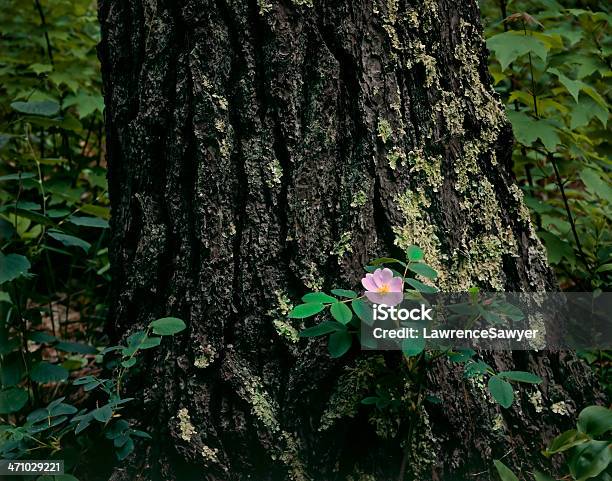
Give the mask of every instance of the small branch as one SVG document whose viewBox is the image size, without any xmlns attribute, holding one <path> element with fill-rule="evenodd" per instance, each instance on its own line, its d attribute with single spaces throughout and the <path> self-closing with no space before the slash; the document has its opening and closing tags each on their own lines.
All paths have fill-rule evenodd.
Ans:
<svg viewBox="0 0 612 481">
<path fill-rule="evenodd" d="M 563 182 L 560 175 L 556 161 L 553 155 L 549 155 L 548 158 L 552 164 L 554 170 L 557 183 L 560 191 L 567 215 L 576 244 L 578 250 L 582 261 L 589 272 L 592 272 L 581 244 L 570 208 L 567 196 L 566 195 Z"/>
<path fill-rule="evenodd" d="M 51 64 L 54 65 L 53 54 L 51 45 L 48 33 L 48 28 L 43 10 L 39 0 L 35 0 L 35 4 L 40 18 L 41 24 L 44 30 L 44 34 L 46 42 L 47 50 L 47 54 L 49 58 Z"/>
</svg>

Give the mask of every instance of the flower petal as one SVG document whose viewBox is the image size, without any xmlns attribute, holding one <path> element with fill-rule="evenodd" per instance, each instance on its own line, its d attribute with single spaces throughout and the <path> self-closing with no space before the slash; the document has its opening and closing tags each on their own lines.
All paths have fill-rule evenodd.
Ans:
<svg viewBox="0 0 612 481">
<path fill-rule="evenodd" d="M 393 273 L 390 268 L 385 268 L 380 271 L 379 278 L 381 279 L 382 283 L 389 283 L 393 277 Z"/>
<path fill-rule="evenodd" d="M 402 292 L 403 290 L 403 285 L 404 283 L 402 278 L 400 277 L 395 277 L 388 283 L 390 292 Z"/>
<path fill-rule="evenodd" d="M 381 277 L 381 269 L 377 269 L 371 274 L 371 278 L 377 290 L 383 283 Z"/>
<path fill-rule="evenodd" d="M 364 288 L 368 291 L 376 291 L 378 287 L 374 280 L 374 276 L 372 274 L 368 273 L 364 278 L 362 278 L 361 282 Z"/>
<path fill-rule="evenodd" d="M 389 292 L 383 296 L 383 298 L 381 302 L 378 303 L 383 304 L 384 304 L 388 306 L 395 306 L 399 304 L 403 301 L 403 293 L 401 292 Z"/>
<path fill-rule="evenodd" d="M 385 304 L 384 300 L 385 296 L 376 292 L 374 292 L 366 291 L 365 294 L 368 300 L 373 303 L 376 304 Z"/>
</svg>

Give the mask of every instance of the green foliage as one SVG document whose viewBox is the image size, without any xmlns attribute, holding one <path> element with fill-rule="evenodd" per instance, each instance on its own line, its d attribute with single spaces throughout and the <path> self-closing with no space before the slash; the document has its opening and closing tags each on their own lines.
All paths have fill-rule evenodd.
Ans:
<svg viewBox="0 0 612 481">
<path fill-rule="evenodd" d="M 151 322 L 149 326 L 152 330 L 154 334 L 162 335 L 173 335 L 180 332 L 186 328 L 185 322 L 180 319 L 172 317 L 165 317 Z"/>
<path fill-rule="evenodd" d="M 611 283 L 612 236 L 610 232 L 612 191 L 610 180 L 610 139 L 608 126 L 610 97 L 610 64 L 612 43 L 609 36 L 610 18 L 607 2 L 588 2 L 588 8 L 582 3 L 569 0 L 520 0 L 514 1 L 480 0 L 487 45 L 492 55 L 489 69 L 513 127 L 516 142 L 513 153 L 513 167 L 537 227 L 537 233 L 547 248 L 549 261 L 553 265 L 564 288 L 590 291 L 597 288 L 606 289 Z"/>
<path fill-rule="evenodd" d="M 494 460 L 494 465 L 500 477 L 501 481 L 519 481 L 519 479 L 502 461 L 498 460 Z"/>
<path fill-rule="evenodd" d="M 494 375 L 489 378 L 488 389 L 493 398 L 502 406 L 506 408 L 510 407 L 514 399 L 514 393 L 511 384 L 500 377 L 500 376 Z"/>
<path fill-rule="evenodd" d="M 67 474 L 56 478 L 75 480 L 89 468 L 103 474 L 112 468 L 112 463 L 88 467 L 75 452 L 91 462 L 91 450 L 127 455 L 133 443 L 123 440 L 140 434 L 123 426 L 119 442 L 109 435 L 121 420 L 121 409 L 126 400 L 120 398 L 119 384 L 124 375 L 121 363 L 129 358 L 119 351 L 100 352 L 110 277 L 107 251 L 109 211 L 104 148 L 101 84 L 96 48 L 100 36 L 95 3 L 87 0 L 44 0 L 25 2 L 6 0 L 0 10 L 0 182 L 0 458 L 58 457 L 65 460 Z M 99 378 L 102 368 L 115 375 L 109 379 Z M 158 345 L 160 340 L 145 340 L 143 347 Z M 84 429 L 94 423 L 97 429 Z"/>
<path fill-rule="evenodd" d="M 348 353 L 353 345 L 353 336 L 361 341 L 360 331 L 362 322 L 371 327 L 374 322 L 372 305 L 365 299 L 366 295 L 358 295 L 354 290 L 332 289 L 331 293 L 348 298 L 341 300 L 322 292 L 309 292 L 302 297 L 303 304 L 296 305 L 288 314 L 288 318 L 301 319 L 323 316 L 323 320 L 314 326 L 303 329 L 298 336 L 304 338 L 327 336 L 328 350 L 332 358 L 338 358 Z M 426 370 L 436 358 L 445 356 L 453 362 L 465 364 L 464 372 L 466 378 L 479 377 L 483 378 L 488 377 L 488 390 L 493 400 L 505 408 L 510 408 L 514 399 L 514 392 L 510 382 L 538 384 L 543 381 L 532 373 L 521 371 L 504 371 L 497 373 L 487 364 L 482 361 L 474 359 L 476 352 L 472 350 L 433 352 L 429 354 L 426 350 L 426 338 L 420 336 L 401 340 L 401 350 L 407 364 L 414 370 Z M 438 273 L 424 262 L 423 252 L 417 245 L 407 248 L 405 261 L 396 258 L 384 257 L 375 259 L 365 266 L 365 271 L 370 272 L 387 266 L 398 265 L 404 268 L 403 274 L 392 270 L 394 277 L 401 277 L 406 288 L 403 294 L 405 298 L 416 298 L 427 302 L 422 293 L 437 293 L 437 289 L 407 276 L 410 270 L 425 278 L 435 279 Z M 523 313 L 516 307 L 508 303 L 502 298 L 491 297 L 481 298 L 477 287 L 470 290 L 468 302 L 450 304 L 445 307 L 451 312 L 450 317 L 457 316 L 467 317 L 467 323 L 471 325 L 481 319 L 493 324 L 502 324 L 506 319 L 519 320 L 523 318 Z M 397 407 L 395 403 L 383 402 L 381 396 L 369 396 L 361 403 L 375 405 L 379 408 L 392 406 Z M 329 307 L 330 320 L 325 312 Z M 426 379 L 425 375 L 417 375 L 421 379 Z M 363 343 L 361 347 L 371 347 Z"/>
<path fill-rule="evenodd" d="M 82 445 L 83 432 L 94 425 L 98 426 L 98 434 L 103 434 L 104 438 L 112 441 L 117 459 L 124 460 L 134 448 L 133 437 L 150 438 L 147 433 L 132 428 L 126 420 L 121 418 L 121 409 L 133 398 L 123 398 L 121 394 L 121 386 L 124 379 L 135 370 L 141 351 L 157 347 L 161 344 L 162 337 L 150 336 L 150 330 L 162 336 L 176 335 L 187 327 L 179 318 L 163 318 L 151 322 L 146 330 L 136 332 L 129 336 L 125 345 L 116 345 L 101 350 L 95 358 L 101 363 L 107 358 L 107 363 L 114 375 L 109 378 L 87 375 L 76 378 L 70 383 L 77 388 L 81 387 L 86 392 L 99 391 L 98 399 L 105 398 L 104 402 L 100 402 L 93 408 L 78 409 L 73 405 L 63 402 L 67 397 L 61 397 L 52 401 L 45 407 L 40 407 L 30 412 L 22 423 L 0 425 L 0 456 L 4 458 L 17 459 L 25 457 L 35 447 L 50 454 L 63 450 L 74 439 Z M 56 383 L 68 380 L 69 371 L 61 366 L 41 360 L 30 372 L 30 379 L 37 383 Z M 13 387 L 0 392 L 0 414 L 20 412 L 25 406 L 30 395 L 27 389 Z M 70 349 L 81 349 L 80 345 Z M 96 434 L 88 434 L 95 438 Z"/>
<path fill-rule="evenodd" d="M 564 470 L 568 473 L 561 479 L 570 479 L 574 481 L 604 481 L 609 480 L 611 475 L 610 466 L 612 459 L 612 437 L 609 433 L 612 429 L 612 410 L 602 406 L 588 406 L 579 413 L 577 428 L 563 432 L 553 439 L 549 447 L 541 453 L 547 457 L 560 454 L 565 456 Z M 502 481 L 518 480 L 517 476 L 506 466 L 497 459 L 494 464 Z M 537 471 L 532 474 L 535 481 L 550 481 L 554 478 Z"/>
</svg>

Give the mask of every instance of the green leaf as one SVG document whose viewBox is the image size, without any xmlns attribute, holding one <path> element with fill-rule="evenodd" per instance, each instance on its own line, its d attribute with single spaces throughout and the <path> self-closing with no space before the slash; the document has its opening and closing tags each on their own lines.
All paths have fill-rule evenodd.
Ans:
<svg viewBox="0 0 612 481">
<path fill-rule="evenodd" d="M 161 343 L 161 337 L 146 337 L 146 338 L 142 340 L 139 346 L 139 349 L 143 350 L 153 348 L 159 346 Z"/>
<path fill-rule="evenodd" d="M 591 440 L 576 447 L 571 457 L 568 461 L 568 466 L 572 475 L 576 481 L 583 481 L 589 478 L 595 477 L 604 471 L 610 463 L 612 446 L 608 441 L 599 441 Z"/>
<path fill-rule="evenodd" d="M 95 112 L 96 111 L 103 112 L 104 108 L 104 102 L 102 96 L 99 94 L 91 94 L 81 91 L 77 94 L 68 96 L 64 102 L 64 107 L 76 106 L 79 116 L 81 119 Z"/>
<path fill-rule="evenodd" d="M 492 36 L 486 42 L 488 49 L 493 51 L 500 64 L 503 71 L 513 62 L 518 58 L 529 53 L 533 53 L 545 61 L 549 47 L 541 40 L 532 36 L 518 35 L 511 31 Z"/>
<path fill-rule="evenodd" d="M 333 317 L 339 322 L 343 324 L 346 324 L 350 322 L 352 318 L 352 313 L 345 303 L 337 302 L 330 306 L 330 311 Z"/>
<path fill-rule="evenodd" d="M 368 405 L 373 405 L 377 403 L 379 399 L 380 398 L 373 396 L 369 396 L 371 397 L 367 397 L 361 400 L 361 404 Z"/>
<path fill-rule="evenodd" d="M 554 481 L 556 480 L 546 474 L 542 473 L 538 471 L 534 471 L 533 473 L 535 481 Z"/>
<path fill-rule="evenodd" d="M 23 389 L 17 387 L 13 387 L 8 389 L 0 391 L 0 414 L 7 414 L 19 411 L 28 401 L 28 393 Z"/>
<path fill-rule="evenodd" d="M 378 265 L 397 263 L 403 266 L 407 265 L 402 261 L 398 259 L 394 258 L 386 257 L 382 257 L 373 260 L 369 262 L 370 267 L 371 266 L 380 266 Z"/>
<path fill-rule="evenodd" d="M 5 255 L 0 252 L 0 284 L 17 278 L 27 273 L 30 268 L 30 261 L 24 256 L 16 254 L 11 254 Z"/>
<path fill-rule="evenodd" d="M 124 443 L 118 450 L 117 448 L 116 454 L 119 461 L 121 461 L 125 459 L 134 449 L 134 443 L 132 439 L 128 437 L 127 442 Z"/>
<path fill-rule="evenodd" d="M 561 239 L 556 235 L 550 232 L 543 231 L 538 233 L 539 237 L 544 241 L 549 262 L 552 264 L 559 264 L 564 258 L 571 261 L 575 259 L 574 251 L 571 245 L 567 242 Z"/>
<path fill-rule="evenodd" d="M 345 330 L 346 328 L 341 324 L 337 322 L 333 321 L 324 321 L 317 325 L 303 330 L 299 333 L 299 337 L 315 337 L 325 335 L 333 332 Z"/>
<path fill-rule="evenodd" d="M 556 453 L 563 452 L 575 446 L 583 443 L 589 440 L 589 437 L 583 433 L 580 433 L 575 430 L 570 430 L 562 433 L 554 438 L 550 445 L 543 453 L 546 457 Z"/>
<path fill-rule="evenodd" d="M 426 342 L 425 339 L 420 336 L 417 338 L 407 338 L 402 341 L 402 349 L 403 353 L 407 356 L 415 356 L 419 354 L 424 350 Z"/>
<path fill-rule="evenodd" d="M 592 437 L 597 437 L 611 430 L 612 430 L 612 410 L 602 406 L 598 406 L 588 406 L 580 412 L 577 423 L 577 427 L 580 432 L 587 434 Z"/>
<path fill-rule="evenodd" d="M 333 289 L 332 288 L 331 293 L 337 296 L 342 297 L 353 299 L 353 298 L 357 297 L 357 293 L 356 292 L 352 290 L 340 289 Z"/>
<path fill-rule="evenodd" d="M 354 299 L 351 303 L 352 308 L 355 313 L 359 318 L 363 322 L 370 326 L 372 326 L 374 322 L 373 315 L 373 311 L 368 303 L 361 299 Z"/>
<path fill-rule="evenodd" d="M 307 294 L 302 297 L 302 301 L 305 303 L 333 303 L 337 302 L 337 299 L 323 292 L 312 292 Z"/>
<path fill-rule="evenodd" d="M 136 364 L 137 360 L 135 357 L 131 357 L 121 362 L 121 364 L 124 368 L 128 369 L 132 367 Z"/>
<path fill-rule="evenodd" d="M 557 145 L 561 143 L 557 128 L 557 124 L 553 121 L 549 119 L 535 119 L 520 111 L 506 110 L 507 115 L 512 124 L 514 133 L 517 141 L 526 146 L 531 146 L 536 140 L 540 139 L 545 148 L 550 152 L 555 151 Z"/>
<path fill-rule="evenodd" d="M 479 360 L 480 361 L 468 362 L 465 366 L 464 371 L 464 375 L 466 378 L 470 378 L 488 373 L 491 368 L 488 364 L 483 361 Z"/>
<path fill-rule="evenodd" d="M 576 103 L 578 103 L 579 95 L 581 89 L 588 87 L 585 83 L 579 80 L 573 80 L 569 78 L 562 73 L 556 68 L 549 68 L 547 71 L 557 76 L 559 81 L 568 91 L 574 99 Z"/>
<path fill-rule="evenodd" d="M 91 244 L 77 237 L 63 233 L 60 231 L 54 229 L 48 230 L 48 235 L 68 247 L 78 247 L 82 249 L 87 253 L 91 246 Z"/>
<path fill-rule="evenodd" d="M 501 481 L 519 481 L 518 477 L 500 460 L 494 460 L 494 465 L 500 477 Z"/>
<path fill-rule="evenodd" d="M 82 226 L 98 228 L 108 228 L 109 224 L 107 220 L 95 217 L 79 216 L 73 216 L 68 217 L 69 222 L 75 225 Z"/>
<path fill-rule="evenodd" d="M 102 423 L 106 423 L 112 418 L 113 410 L 110 404 L 107 404 L 104 406 L 96 409 L 92 411 L 92 415 L 94 419 Z"/>
<path fill-rule="evenodd" d="M 288 318 L 298 318 L 300 319 L 309 317 L 314 315 L 322 311 L 326 307 L 321 303 L 311 303 L 301 304 L 297 306 L 289 313 Z"/>
<path fill-rule="evenodd" d="M 422 261 L 424 257 L 424 252 L 419 247 L 415 245 L 410 245 L 406 250 L 407 259 L 411 262 L 415 262 Z"/>
<path fill-rule="evenodd" d="M 501 378 L 519 382 L 528 383 L 538 384 L 542 382 L 541 378 L 531 373 L 522 371 L 504 371 L 497 374 Z"/>
<path fill-rule="evenodd" d="M 168 335 L 173 335 L 178 333 L 182 331 L 187 327 L 184 321 L 178 318 L 172 317 L 167 317 L 152 321 L 149 325 L 150 328 L 152 328 L 154 334 L 163 336 Z"/>
<path fill-rule="evenodd" d="M 61 341 L 53 346 L 54 348 L 65 352 L 85 354 L 96 354 L 98 350 L 94 347 L 86 344 L 73 342 Z"/>
<path fill-rule="evenodd" d="M 156 347 L 160 345 L 161 341 L 161 337 L 148 337 L 145 331 L 138 331 L 127 338 L 128 347 L 121 350 L 124 356 L 130 356 L 134 354 L 137 350 L 142 349 L 142 350 Z"/>
<path fill-rule="evenodd" d="M 408 269 L 417 274 L 429 279 L 433 280 L 437 278 L 437 272 L 426 264 L 422 263 L 412 263 L 408 265 Z"/>
<path fill-rule="evenodd" d="M 352 335 L 345 331 L 339 331 L 330 335 L 328 342 L 328 349 L 331 357 L 336 358 L 340 357 L 347 352 L 350 348 L 352 344 Z"/>
<path fill-rule="evenodd" d="M 589 192 L 597 197 L 605 200 L 612 205 L 612 188 L 609 182 L 603 180 L 599 173 L 593 169 L 587 168 L 580 171 L 580 177 Z"/>
<path fill-rule="evenodd" d="M 36 177 L 36 174 L 32 173 L 27 173 L 21 172 L 23 173 L 10 174 L 2 176 L 0 176 L 0 181 L 19 180 L 23 180 Z"/>
<path fill-rule="evenodd" d="M 511 385 L 506 381 L 495 375 L 491 376 L 488 382 L 488 389 L 495 401 L 499 403 L 502 407 L 509 408 L 513 402 L 514 396 L 513 390 Z"/>
<path fill-rule="evenodd" d="M 60 106 L 58 102 L 49 100 L 42 101 L 29 101 L 27 102 L 17 101 L 10 104 L 13 109 L 23 114 L 51 117 L 59 113 Z"/>
<path fill-rule="evenodd" d="M 69 377 L 69 372 L 63 367 L 59 365 L 49 363 L 45 361 L 41 361 L 33 367 L 30 373 L 30 378 L 34 381 L 40 383 L 59 382 L 65 380 Z"/>
<path fill-rule="evenodd" d="M 42 331 L 32 331 L 27 334 L 28 339 L 40 344 L 45 343 L 51 343 L 56 341 L 57 339 L 56 337 L 51 335 L 46 332 Z"/>
<path fill-rule="evenodd" d="M 427 285 L 415 279 L 411 278 L 405 278 L 405 282 L 418 291 L 426 294 L 430 294 L 437 293 L 438 289 L 432 286 Z"/>
<path fill-rule="evenodd" d="M 607 108 L 604 108 L 589 97 L 584 97 L 584 95 L 577 105 L 572 106 L 570 121 L 570 128 L 574 130 L 588 125 L 593 118 L 597 118 L 606 129 L 609 112 Z"/>
<path fill-rule="evenodd" d="M 42 74 L 43 73 L 47 73 L 53 71 L 53 65 L 49 64 L 34 63 L 27 67 L 38 75 Z"/>
</svg>

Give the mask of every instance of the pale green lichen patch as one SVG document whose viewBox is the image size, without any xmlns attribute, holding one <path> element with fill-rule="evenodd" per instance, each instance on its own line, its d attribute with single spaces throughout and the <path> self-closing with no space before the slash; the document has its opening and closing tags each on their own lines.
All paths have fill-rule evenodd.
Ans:
<svg viewBox="0 0 612 481">
<path fill-rule="evenodd" d="M 269 394 L 265 390 L 258 376 L 253 376 L 249 379 L 246 379 L 244 387 L 251 405 L 252 413 L 260 422 L 272 432 L 280 430 L 280 426 L 277 417 L 278 408 L 276 404 Z"/>
<path fill-rule="evenodd" d="M 498 413 L 494 418 L 493 421 L 491 428 L 494 431 L 498 431 L 503 432 L 505 429 L 505 425 L 504 420 L 502 415 Z"/>
<path fill-rule="evenodd" d="M 307 272 L 302 273 L 302 280 L 306 286 L 310 289 L 314 291 L 318 291 L 322 289 L 324 283 L 324 279 L 318 272 L 317 266 L 314 262 L 310 262 L 307 267 Z"/>
<path fill-rule="evenodd" d="M 202 455 L 204 459 L 208 462 L 213 463 L 219 463 L 218 454 L 218 449 L 214 448 L 210 448 L 209 446 L 204 445 L 202 448 Z"/>
<path fill-rule="evenodd" d="M 350 206 L 354 208 L 363 206 L 366 204 L 367 200 L 367 196 L 365 191 L 363 190 L 358 190 L 353 196 L 351 201 Z"/>
<path fill-rule="evenodd" d="M 280 163 L 277 158 L 275 158 L 267 164 L 268 170 L 270 173 L 270 177 L 267 182 L 269 187 L 273 187 L 282 183 L 283 171 L 282 167 Z"/>
<path fill-rule="evenodd" d="M 434 223 L 430 219 L 427 210 L 431 204 L 422 190 L 416 191 L 408 191 L 400 195 L 396 199 L 396 203 L 405 220 L 402 225 L 393 227 L 393 231 L 395 235 L 395 244 L 404 249 L 411 245 L 418 245 L 424 252 L 427 263 L 433 267 L 438 273 L 438 278 L 437 282 L 439 286 L 443 287 L 446 277 L 446 269 L 442 262 L 443 258 L 440 252 L 440 243 Z"/>
<path fill-rule="evenodd" d="M 464 119 L 463 111 L 464 107 L 462 100 L 451 92 L 441 90 L 441 100 L 434 105 L 433 110 L 442 117 L 450 134 L 456 136 L 461 136 L 465 132 L 463 127 Z"/>
<path fill-rule="evenodd" d="M 426 74 L 426 86 L 430 88 L 437 84 L 438 80 L 438 76 L 436 66 L 436 61 L 434 57 L 423 52 L 417 57 L 419 62 L 420 62 L 424 65 Z"/>
<path fill-rule="evenodd" d="M 361 401 L 385 367 L 385 362 L 383 356 L 375 356 L 365 359 L 358 359 L 353 367 L 347 367 L 344 374 L 338 379 L 335 389 L 321 418 L 319 428 L 320 432 L 330 428 L 340 419 L 346 417 L 350 418 L 355 416 Z"/>
<path fill-rule="evenodd" d="M 404 151 L 399 147 L 395 146 L 392 150 L 387 153 L 387 160 L 391 169 L 395 170 L 399 164 L 399 166 L 404 164 L 406 160 L 406 155 Z"/>
<path fill-rule="evenodd" d="M 287 322 L 282 320 L 277 319 L 273 321 L 276 330 L 279 335 L 292 343 L 297 343 L 299 340 L 299 331 Z"/>
<path fill-rule="evenodd" d="M 191 419 L 187 409 L 183 408 L 179 410 L 177 417 L 179 421 L 180 437 L 185 441 L 190 442 L 192 438 L 197 432 L 191 422 Z"/>
<path fill-rule="evenodd" d="M 439 457 L 439 441 L 434 435 L 431 426 L 428 414 L 422 405 L 417 420 L 417 424 L 411 444 L 406 451 L 409 453 L 408 465 L 413 475 L 413 479 L 430 479 L 432 469 L 438 461 Z"/>
<path fill-rule="evenodd" d="M 350 231 L 342 232 L 340 239 L 336 243 L 330 253 L 338 256 L 338 263 L 341 263 L 342 258 L 345 254 L 353 251 L 353 248 L 351 244 L 352 235 Z"/>
<path fill-rule="evenodd" d="M 274 460 L 281 460 L 289 469 L 289 479 L 296 481 L 308 481 L 304 466 L 299 455 L 299 443 L 293 434 L 281 429 L 278 413 L 279 409 L 277 402 L 266 390 L 260 378 L 250 372 L 248 368 L 243 365 L 235 365 L 234 373 L 239 382 L 238 392 L 240 396 L 248 402 L 251 407 L 251 411 L 263 429 L 273 436 L 274 444 L 271 448 L 270 457 Z"/>
<path fill-rule="evenodd" d="M 489 234 L 484 234 L 475 237 L 474 239 L 466 240 L 468 247 L 467 256 L 454 266 L 453 272 L 458 273 L 454 277 L 453 288 L 460 291 L 464 291 L 475 285 L 482 285 L 489 286 L 496 290 L 503 290 L 505 278 L 503 272 L 503 255 L 514 251 L 514 238 L 501 238 L 495 235 Z"/>
<path fill-rule="evenodd" d="M 443 179 L 441 171 L 442 157 L 439 155 L 428 156 L 423 153 L 423 148 L 416 148 L 408 152 L 408 163 L 412 166 L 410 172 L 414 174 L 421 173 L 424 181 L 432 188 L 433 192 L 437 192 L 442 185 Z"/>
<path fill-rule="evenodd" d="M 561 401 L 554 403 L 551 407 L 551 411 L 556 414 L 564 416 L 569 416 L 569 411 L 568 406 L 565 401 Z"/>
<path fill-rule="evenodd" d="M 380 6 L 384 13 L 383 16 L 383 27 L 387 33 L 393 51 L 391 55 L 394 60 L 397 59 L 397 55 L 395 51 L 401 50 L 401 43 L 396 29 L 396 25 L 398 18 L 398 13 L 399 9 L 398 0 L 386 0 L 386 2 L 379 2 Z M 374 13 L 379 13 L 379 8 L 374 5 Z M 379 0 L 375 0 L 376 3 Z"/>
<path fill-rule="evenodd" d="M 273 9 L 273 5 L 269 2 L 266 0 L 257 0 L 260 15 L 264 15 L 268 13 Z"/>
<path fill-rule="evenodd" d="M 539 389 L 535 388 L 537 389 L 532 393 L 528 395 L 528 399 L 530 403 L 534 406 L 536 413 L 540 413 L 542 412 L 544 408 L 542 395 Z"/>
<path fill-rule="evenodd" d="M 365 473 L 363 473 L 360 469 L 356 467 L 354 471 L 355 471 L 353 475 L 349 475 L 346 477 L 346 481 L 377 481 L 377 478 L 373 475 Z"/>
<path fill-rule="evenodd" d="M 536 313 L 528 317 L 529 329 L 536 330 L 541 334 L 534 339 L 530 339 L 529 342 L 530 347 L 535 350 L 541 350 L 546 348 L 546 344 L 545 337 L 547 327 L 542 313 Z M 543 288 L 542 290 L 539 292 L 543 292 Z"/>
<path fill-rule="evenodd" d="M 208 367 L 212 363 L 215 358 L 217 354 L 215 349 L 210 345 L 204 346 L 201 350 L 201 354 L 195 357 L 194 362 L 194 366 L 201 369 Z"/>
<path fill-rule="evenodd" d="M 285 442 L 278 457 L 289 469 L 289 479 L 293 481 L 310 481 L 311 478 L 306 474 L 306 467 L 300 456 L 300 446 L 299 442 L 295 436 L 289 432 L 283 431 L 281 434 L 281 439 Z"/>
<path fill-rule="evenodd" d="M 393 132 L 390 124 L 388 120 L 384 119 L 379 119 L 377 128 L 378 132 L 378 136 L 382 141 L 385 145 L 390 138 Z"/>
</svg>

